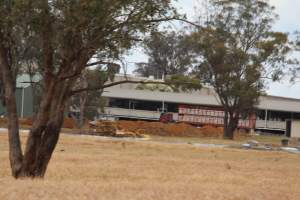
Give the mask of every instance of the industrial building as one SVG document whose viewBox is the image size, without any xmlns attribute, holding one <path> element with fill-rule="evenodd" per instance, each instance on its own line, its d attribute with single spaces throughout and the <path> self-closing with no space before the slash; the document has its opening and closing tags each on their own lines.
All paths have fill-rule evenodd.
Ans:
<svg viewBox="0 0 300 200">
<path fill-rule="evenodd" d="M 101 117 L 111 118 L 110 117 L 122 119 L 136 119 L 151 120 L 155 121 L 159 120 L 161 113 L 170 112 L 178 115 L 178 118 L 174 120 L 182 121 L 182 117 L 180 120 L 180 106 L 183 105 L 192 107 L 199 106 L 208 110 L 219 110 L 221 107 L 217 95 L 211 87 L 205 86 L 199 91 L 187 92 L 156 91 L 137 89 L 137 85 L 135 84 L 126 83 L 105 89 L 103 96 L 109 99 L 105 112 L 101 114 Z M 289 120 L 300 120 L 300 99 L 282 97 L 266 95 L 260 98 L 259 103 L 256 107 L 254 129 L 260 130 L 286 132 L 289 127 Z M 127 79 L 134 80 L 149 80 L 149 78 L 145 78 L 133 76 L 126 76 Z M 121 75 L 118 75 L 115 80 L 123 80 L 125 77 Z M 206 115 L 201 117 L 210 117 Z"/>
<path fill-rule="evenodd" d="M 217 95 L 211 87 L 205 86 L 199 91 L 187 92 L 174 92 L 169 89 L 160 89 L 156 90 L 142 89 L 137 84 L 127 83 L 106 88 L 102 95 L 107 98 L 108 102 L 104 113 L 99 110 L 99 117 L 103 118 L 126 119 L 158 121 L 162 113 L 174 113 L 174 121 L 177 121 L 200 124 L 208 124 L 223 125 L 223 117 L 222 108 L 219 102 Z M 274 131 L 284 133 L 289 132 L 293 127 L 289 121 L 300 121 L 300 99 L 282 97 L 266 95 L 260 98 L 259 103 L 256 107 L 254 122 L 241 121 L 241 127 L 249 127 L 257 130 L 268 131 Z M 18 76 L 16 93 L 18 113 L 19 117 L 32 117 L 34 108 L 32 86 L 28 75 Z M 153 81 L 153 78 L 147 78 L 127 75 L 125 79 L 136 80 L 149 80 Z M 0 116 L 5 116 L 5 108 L 0 104 Z M 115 81 L 125 80 L 124 75 L 117 75 Z M 36 79 L 34 82 L 38 82 Z M 163 80 L 157 80 L 158 82 Z"/>
<path fill-rule="evenodd" d="M 22 118 L 31 117 L 32 117 L 34 109 L 33 98 L 33 94 L 32 85 L 30 80 L 31 80 L 30 76 L 26 74 L 18 76 L 16 84 L 16 91 L 15 91 L 17 107 L 18 116 Z M 4 116 L 5 114 L 5 109 L 1 102 L 0 103 L 0 116 Z M 37 83 L 37 76 L 35 76 L 33 81 Z"/>
</svg>

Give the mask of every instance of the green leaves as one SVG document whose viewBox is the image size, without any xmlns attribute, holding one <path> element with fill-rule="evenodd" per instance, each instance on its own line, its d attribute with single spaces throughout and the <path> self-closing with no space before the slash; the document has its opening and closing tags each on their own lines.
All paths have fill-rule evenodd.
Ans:
<svg viewBox="0 0 300 200">
<path fill-rule="evenodd" d="M 143 84 L 139 84 L 136 88 L 136 89 L 143 90 L 155 91 L 166 92 L 183 92 L 181 91 L 187 92 L 191 92 L 202 89 L 202 85 L 199 79 L 197 78 L 181 75 L 171 75 L 173 76 L 169 76 L 164 80 L 165 81 L 160 83 L 160 82 L 148 84 L 146 84 L 147 82 Z"/>
<path fill-rule="evenodd" d="M 163 78 L 164 76 L 178 74 L 187 74 L 187 72 L 193 65 L 193 55 L 185 34 L 177 32 L 152 32 L 150 37 L 146 38 L 144 42 L 144 50 L 145 54 L 147 54 L 149 58 L 147 63 L 141 63 L 137 64 L 137 69 L 134 71 L 146 77 L 150 76 L 154 76 L 156 78 Z"/>
<path fill-rule="evenodd" d="M 253 0 L 245 0 L 241 1 L 235 0 L 210 0 L 210 6 L 214 8 L 214 12 L 208 16 L 208 20 L 201 29 L 191 34 L 190 39 L 195 51 L 200 58 L 200 62 L 195 72 L 199 73 L 200 77 L 206 82 L 210 83 L 215 89 L 222 104 L 233 113 L 239 113 L 248 112 L 257 103 L 258 99 L 264 88 L 264 84 L 263 77 L 272 77 L 274 80 L 279 78 L 280 74 L 280 66 L 284 63 L 286 55 L 289 51 L 287 35 L 283 33 L 270 31 L 273 23 L 277 16 L 273 13 L 274 8 L 265 1 Z"/>
<path fill-rule="evenodd" d="M 177 92 L 182 91 L 193 91 L 200 90 L 202 87 L 202 85 L 199 79 L 187 76 L 181 75 L 173 75 L 169 77 L 165 80 L 165 83 L 173 88 L 173 91 Z"/>
<path fill-rule="evenodd" d="M 32 45 L 35 49 L 44 51 L 47 43 L 48 50 L 52 49 L 53 67 L 57 73 L 62 64 L 66 67 L 66 61 L 71 67 L 76 59 L 81 59 L 87 62 L 93 55 L 98 53 L 105 54 L 105 58 L 116 59 L 127 50 L 131 48 L 138 41 L 142 38 L 144 33 L 153 30 L 162 21 L 166 21 L 172 19 L 177 16 L 176 10 L 172 6 L 169 0 L 157 0 L 153 1 L 135 0 L 91 0 L 87 1 L 77 0 L 72 1 L 66 0 L 55 0 L 51 1 L 37 0 L 23 1 L 25 0 L 16 0 L 6 1 L 0 2 L 0 25 L 2 29 L 7 28 L 16 33 L 21 32 L 23 37 L 21 41 L 26 43 L 34 40 L 35 41 Z M 39 64 L 43 64 L 46 55 L 37 55 L 35 60 L 39 60 Z M 15 27 L 22 29 L 21 31 L 15 31 Z M 24 37 L 31 37 L 29 41 Z"/>
</svg>

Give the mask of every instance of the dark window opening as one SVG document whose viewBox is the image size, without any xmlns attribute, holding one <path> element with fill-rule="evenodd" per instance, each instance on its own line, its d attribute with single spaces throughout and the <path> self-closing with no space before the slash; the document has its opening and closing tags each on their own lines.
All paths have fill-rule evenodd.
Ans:
<svg viewBox="0 0 300 200">
<path fill-rule="evenodd" d="M 174 103 L 167 103 L 151 101 L 136 100 L 124 99 L 117 99 L 111 98 L 109 101 L 109 107 L 122 108 L 126 109 L 145 110 L 152 111 L 169 112 L 173 112 L 177 113 L 178 111 L 178 104 Z"/>
</svg>

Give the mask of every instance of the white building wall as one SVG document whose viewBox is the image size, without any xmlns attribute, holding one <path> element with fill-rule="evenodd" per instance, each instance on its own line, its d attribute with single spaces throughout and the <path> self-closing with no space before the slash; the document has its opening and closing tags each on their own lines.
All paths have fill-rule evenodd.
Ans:
<svg viewBox="0 0 300 200">
<path fill-rule="evenodd" d="M 294 138 L 300 138 L 300 121 L 298 120 L 294 120 L 293 122 L 292 120 L 291 127 L 291 137 Z"/>
</svg>

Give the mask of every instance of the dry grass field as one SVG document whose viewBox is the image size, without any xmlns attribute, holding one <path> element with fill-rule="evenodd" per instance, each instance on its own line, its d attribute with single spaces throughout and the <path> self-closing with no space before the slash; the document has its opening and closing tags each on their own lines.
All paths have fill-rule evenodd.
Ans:
<svg viewBox="0 0 300 200">
<path fill-rule="evenodd" d="M 199 199 L 220 200 L 271 200 L 300 199 L 300 156 L 281 152 L 265 152 L 230 149 L 197 148 L 190 145 L 176 144 L 162 144 L 150 142 L 133 142 L 107 141 L 94 137 L 89 137 L 66 135 L 62 135 L 58 146 L 51 161 L 47 175 L 44 180 L 14 180 L 10 175 L 8 159 L 7 136 L 3 132 L 0 136 L 0 200 L 32 199 L 61 200 L 67 199 L 72 200 L 98 199 L 117 200 L 164 200 L 168 199 L 189 200 Z"/>
</svg>

